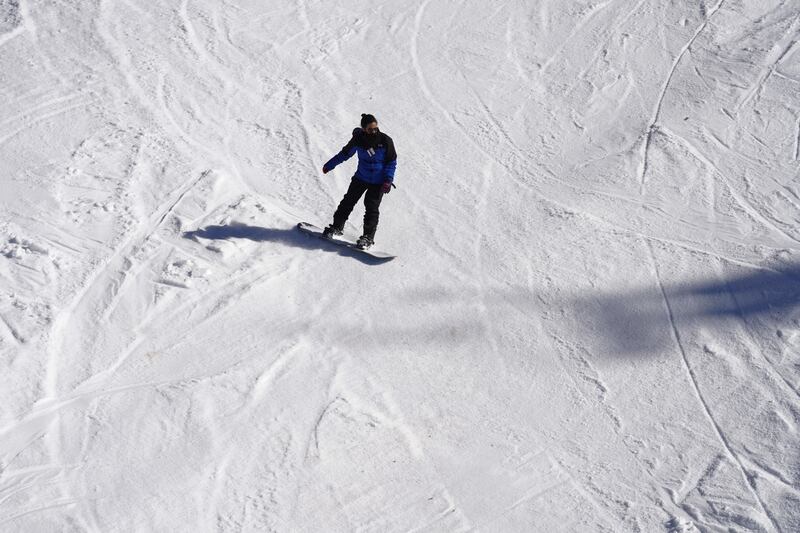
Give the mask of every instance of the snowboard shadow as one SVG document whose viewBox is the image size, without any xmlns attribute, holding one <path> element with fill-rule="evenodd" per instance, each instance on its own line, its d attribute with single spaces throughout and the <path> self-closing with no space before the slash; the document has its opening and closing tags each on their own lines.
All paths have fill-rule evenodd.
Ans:
<svg viewBox="0 0 800 533">
<path fill-rule="evenodd" d="M 300 232 L 296 227 L 286 228 L 270 228 L 237 223 L 232 223 L 228 225 L 213 225 L 191 231 L 183 232 L 182 237 L 196 241 L 199 239 L 218 240 L 244 239 L 259 242 L 270 242 L 308 250 L 321 250 L 352 258 L 368 265 L 379 265 L 385 263 L 386 259 L 373 258 L 365 254 Z"/>
</svg>

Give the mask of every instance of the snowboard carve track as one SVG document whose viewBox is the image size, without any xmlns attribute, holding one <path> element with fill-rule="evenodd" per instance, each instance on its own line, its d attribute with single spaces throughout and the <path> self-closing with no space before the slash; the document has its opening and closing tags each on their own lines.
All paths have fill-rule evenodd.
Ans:
<svg viewBox="0 0 800 533">
<path fill-rule="evenodd" d="M 742 209 L 747 214 L 766 228 L 782 236 L 789 241 L 795 244 L 800 244 L 800 240 L 792 236 L 777 225 L 775 221 L 763 214 L 756 207 L 734 188 L 729 179 L 716 164 L 703 155 L 696 147 L 685 138 L 666 128 L 659 128 L 659 132 L 667 139 L 671 139 L 675 142 L 684 146 L 691 156 L 695 158 L 698 162 L 706 166 L 712 174 L 712 176 L 717 176 L 733 198 Z"/>
<path fill-rule="evenodd" d="M 747 92 L 736 107 L 736 111 L 738 112 L 751 101 L 755 99 L 753 107 L 757 106 L 765 85 L 771 76 L 776 73 L 777 68 L 784 59 L 791 54 L 800 41 L 797 38 L 791 39 L 797 35 L 800 28 L 800 15 L 797 15 L 783 35 L 772 48 L 770 55 L 774 57 L 768 64 L 763 66 L 758 76 L 756 81 Z"/>
<path fill-rule="evenodd" d="M 557 57 L 562 54 L 568 43 L 573 42 L 574 39 L 595 16 L 613 2 L 613 0 L 605 0 L 607 1 L 588 6 L 588 13 L 582 16 L 580 20 L 576 23 L 568 36 L 562 41 L 558 47 L 547 59 L 539 69 L 544 75 Z"/>
<path fill-rule="evenodd" d="M 133 233 L 115 249 L 114 253 L 105 261 L 103 266 L 91 273 L 84 285 L 72 298 L 69 304 L 59 312 L 52 325 L 48 339 L 46 371 L 42 387 L 45 397 L 51 401 L 60 401 L 59 385 L 62 365 L 72 363 L 72 361 L 62 361 L 66 352 L 64 348 L 67 337 L 66 332 L 75 316 L 82 317 L 83 313 L 77 312 L 80 307 L 86 305 L 93 292 L 102 285 L 111 285 L 111 296 L 106 295 L 104 290 L 99 304 L 88 302 L 91 306 L 98 305 L 103 306 L 116 305 L 116 296 L 120 289 L 120 279 L 124 280 L 128 271 L 134 264 L 129 260 L 133 252 L 151 238 L 166 218 L 185 195 L 194 185 L 207 175 L 207 171 L 177 190 L 179 192 L 160 206 L 142 231 Z M 103 386 L 139 346 L 140 340 L 135 339 L 123 351 L 109 367 L 94 374 L 80 384 L 92 383 L 94 390 L 101 390 Z M 62 409 L 56 409 L 47 417 L 58 426 L 49 430 L 44 436 L 52 461 L 56 463 L 62 462 L 60 446 L 60 413 Z M 36 430 L 40 434 L 45 433 L 50 422 Z M 76 401 L 74 396 L 63 404 L 67 406 Z M 77 398 L 86 398 L 87 394 L 82 394 Z M 25 447 L 33 442 L 32 439 Z"/>
<path fill-rule="evenodd" d="M 92 100 L 83 100 L 77 103 L 62 107 L 54 111 L 42 114 L 35 118 L 29 119 L 24 125 L 5 135 L 0 138 L 0 146 L 5 144 L 25 131 L 30 129 L 34 126 L 53 118 L 81 109 L 84 109 L 88 107 L 92 104 Z"/>
<path fill-rule="evenodd" d="M 796 128 L 797 132 L 795 137 L 794 146 L 794 152 L 793 156 L 795 161 L 800 161 L 800 117 L 798 117 L 796 124 Z"/>
<path fill-rule="evenodd" d="M 570 472 L 569 464 L 561 459 L 554 457 L 553 462 L 561 473 L 565 477 L 571 482 L 571 486 L 596 510 L 598 515 L 605 519 L 606 523 L 621 526 L 621 520 L 610 511 L 604 501 L 606 495 L 600 495 L 602 499 L 598 499 L 596 487 L 591 486 L 587 486 Z"/>
<path fill-rule="evenodd" d="M 641 152 L 641 164 L 639 169 L 640 195 L 644 195 L 646 177 L 649 167 L 649 155 L 651 142 L 653 134 L 659 129 L 658 123 L 661 117 L 662 108 L 673 77 L 684 56 L 691 48 L 691 47 L 707 26 L 714 14 L 722 7 L 726 0 L 720 0 L 706 16 L 704 21 L 698 28 L 691 39 L 686 43 L 673 62 L 656 102 L 650 123 L 646 130 Z"/>
<path fill-rule="evenodd" d="M 207 63 L 207 56 L 206 51 L 198 36 L 190 17 L 188 10 L 188 0 L 182 0 L 180 6 L 177 11 L 181 22 L 180 29 L 184 32 L 189 48 L 198 60 L 204 63 Z"/>
<path fill-rule="evenodd" d="M 43 513 L 45 511 L 72 506 L 81 502 L 80 498 L 61 498 L 47 505 L 41 506 L 16 513 L 1 521 L 0 520 L 0 525 L 9 524 L 27 516 Z"/>
<path fill-rule="evenodd" d="M 21 346 L 25 341 L 24 337 L 10 324 L 7 318 L 0 314 L 0 322 L 8 334 L 5 337 L 9 339 L 17 346 Z"/>
</svg>

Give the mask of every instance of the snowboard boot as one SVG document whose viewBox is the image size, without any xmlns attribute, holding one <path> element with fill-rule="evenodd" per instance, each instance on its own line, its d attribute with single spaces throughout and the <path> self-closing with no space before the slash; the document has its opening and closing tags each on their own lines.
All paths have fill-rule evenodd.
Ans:
<svg viewBox="0 0 800 533">
<path fill-rule="evenodd" d="M 366 235 L 362 235 L 356 242 L 356 246 L 360 249 L 365 250 L 369 248 L 374 244 L 374 239 Z"/>
<path fill-rule="evenodd" d="M 327 239 L 331 239 L 335 236 L 339 236 L 343 234 L 343 229 L 332 225 L 328 225 L 323 231 L 322 236 Z"/>
</svg>

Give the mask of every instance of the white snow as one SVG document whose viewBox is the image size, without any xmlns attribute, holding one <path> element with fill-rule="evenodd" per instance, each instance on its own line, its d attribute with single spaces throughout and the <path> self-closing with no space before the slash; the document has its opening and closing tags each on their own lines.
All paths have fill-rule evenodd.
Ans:
<svg viewBox="0 0 800 533">
<path fill-rule="evenodd" d="M 1 531 L 800 531 L 800 4 L 799 0 L 407 2 L 108 1 L 0 0 L 0 483 Z M 398 146 L 397 188 L 383 202 L 376 246 L 399 257 L 380 264 L 297 232 L 297 221 L 327 224 L 354 171 L 354 160 L 323 176 L 320 166 L 342 147 L 363 112 L 373 113 Z M 359 236 L 362 206 L 348 222 L 347 235 Z"/>
</svg>

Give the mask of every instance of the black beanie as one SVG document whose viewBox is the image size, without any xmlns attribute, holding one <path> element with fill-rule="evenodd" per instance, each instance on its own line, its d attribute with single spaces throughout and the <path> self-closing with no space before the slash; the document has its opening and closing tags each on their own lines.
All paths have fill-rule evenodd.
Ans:
<svg viewBox="0 0 800 533">
<path fill-rule="evenodd" d="M 377 119 L 371 114 L 361 114 L 361 119 L 360 123 L 362 128 L 366 127 L 367 125 L 377 121 Z"/>
</svg>

